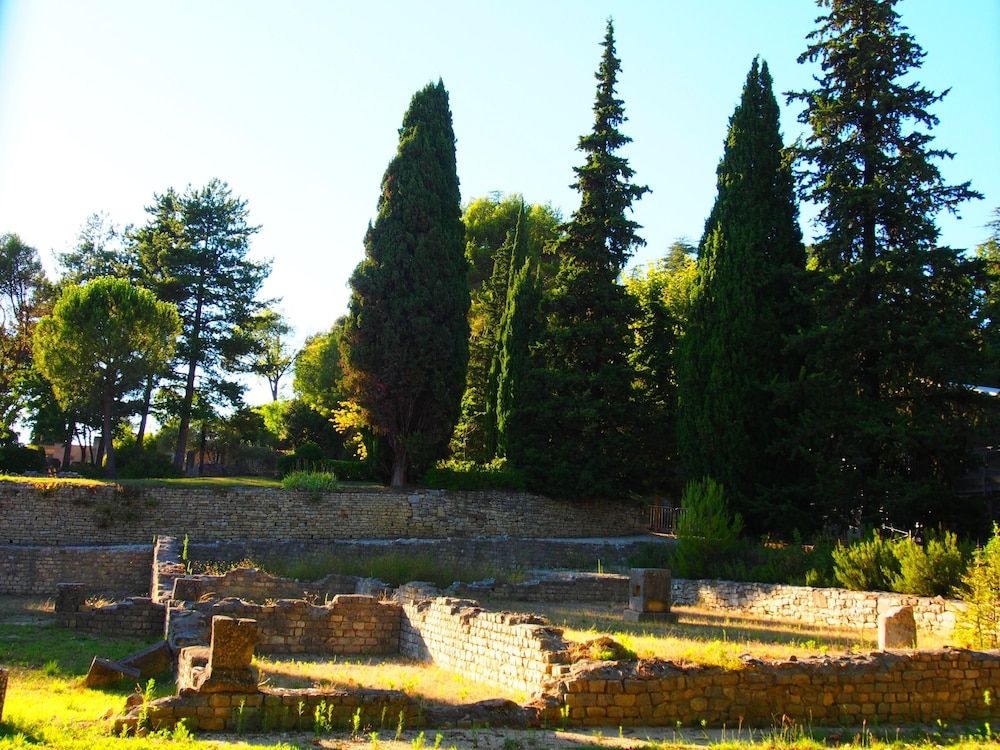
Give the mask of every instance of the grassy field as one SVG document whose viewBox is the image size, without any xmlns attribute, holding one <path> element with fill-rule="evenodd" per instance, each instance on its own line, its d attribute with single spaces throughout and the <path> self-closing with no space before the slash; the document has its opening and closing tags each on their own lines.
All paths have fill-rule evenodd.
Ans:
<svg viewBox="0 0 1000 750">
<path fill-rule="evenodd" d="M 0 597 L 0 663 L 11 671 L 0 735 L 0 750 L 35 748 L 75 750 L 146 750 L 151 748 L 248 749 L 338 748 L 344 750 L 586 750 L 591 747 L 664 750 L 710 746 L 726 750 L 754 748 L 923 748 L 952 747 L 958 750 L 999 744 L 988 725 L 954 728 L 941 725 L 903 729 L 859 727 L 836 730 L 812 730 L 798 726 L 749 731 L 659 728 L 584 730 L 571 729 L 506 730 L 481 727 L 461 730 L 405 730 L 397 740 L 393 728 L 351 739 L 344 731 L 318 736 L 311 733 L 252 736 L 219 735 L 195 737 L 183 730 L 140 738 L 122 738 L 109 736 L 109 718 L 123 707 L 125 697 L 139 686 L 127 685 L 113 689 L 85 689 L 80 682 L 94 655 L 119 658 L 145 645 L 138 642 L 100 640 L 55 627 L 51 603 L 32 598 Z M 804 629 L 714 618 L 705 613 L 686 611 L 678 626 L 625 626 L 617 609 L 567 604 L 561 607 L 525 605 L 523 609 L 542 610 L 557 624 L 572 626 L 571 636 L 585 639 L 610 629 L 642 656 L 659 655 L 706 663 L 724 663 L 744 652 L 773 655 L 818 653 L 867 649 L 868 644 L 850 634 L 820 634 Z M 500 696 L 522 701 L 526 696 L 507 694 L 435 667 L 398 660 L 326 658 L 313 660 L 260 657 L 257 663 L 271 686 L 361 686 L 400 689 L 430 702 L 462 703 Z M 152 695 L 172 694 L 175 686 L 166 674 L 153 685 Z"/>
</svg>

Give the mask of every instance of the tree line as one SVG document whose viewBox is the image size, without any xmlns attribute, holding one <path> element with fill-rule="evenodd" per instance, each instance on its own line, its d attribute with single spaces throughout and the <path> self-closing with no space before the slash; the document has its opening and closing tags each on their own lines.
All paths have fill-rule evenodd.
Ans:
<svg viewBox="0 0 1000 750">
<path fill-rule="evenodd" d="M 982 519 L 981 498 L 955 502 L 955 485 L 993 435 L 995 399 L 976 386 L 998 384 L 994 317 L 1000 268 L 1000 219 L 975 256 L 940 245 L 935 216 L 979 196 L 968 183 L 948 185 L 936 165 L 951 153 L 932 144 L 933 106 L 942 96 L 911 81 L 925 54 L 903 25 L 891 0 L 820 0 L 821 15 L 798 62 L 819 64 L 814 89 L 788 94 L 809 134 L 786 147 L 778 126 L 779 108 L 767 62 L 754 58 L 728 127 L 717 172 L 717 197 L 696 246 L 679 239 L 662 260 L 626 275 L 625 267 L 643 240 L 630 208 L 648 192 L 623 156 L 625 107 L 615 90 L 621 69 L 610 20 L 603 40 L 591 129 L 578 140 L 583 162 L 574 172 L 580 205 L 567 220 L 553 207 L 495 193 L 461 205 L 449 96 L 441 80 L 416 92 L 403 119 L 397 152 L 383 175 L 376 216 L 364 237 L 365 257 L 352 274 L 349 312 L 294 356 L 296 399 L 278 402 L 278 382 L 292 365 L 287 326 L 257 294 L 269 268 L 245 257 L 253 232 L 244 203 L 223 183 L 155 196 L 145 226 L 116 233 L 97 220 L 87 226 L 76 250 L 63 255 L 62 296 L 48 286 L 34 252 L 10 235 L 3 239 L 3 424 L 8 430 L 25 399 L 37 405 L 34 425 L 55 424 L 65 435 L 100 412 L 105 435 L 127 414 L 139 415 L 138 445 L 150 410 L 174 428 L 173 462 L 183 465 L 192 425 L 242 402 L 232 374 L 253 371 L 267 377 L 276 403 L 243 415 L 245 433 L 281 432 L 342 457 L 355 450 L 391 485 L 410 484 L 441 459 L 517 472 L 531 490 L 559 497 L 677 496 L 688 481 L 714 478 L 751 531 L 785 532 L 864 523 L 969 525 Z M 85 308 L 120 309 L 120 318 L 176 344 L 130 359 L 128 373 L 103 361 L 93 381 L 61 380 L 57 359 L 59 330 L 82 332 L 97 319 Z M 798 201 L 818 206 L 816 241 L 805 246 L 799 226 Z M 108 336 L 100 346 L 138 352 L 134 338 Z"/>
</svg>

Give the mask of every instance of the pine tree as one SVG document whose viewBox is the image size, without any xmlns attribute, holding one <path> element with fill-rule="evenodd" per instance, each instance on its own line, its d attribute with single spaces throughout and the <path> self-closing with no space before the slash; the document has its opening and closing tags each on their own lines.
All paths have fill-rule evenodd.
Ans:
<svg viewBox="0 0 1000 750">
<path fill-rule="evenodd" d="M 391 452 L 391 485 L 405 485 L 409 472 L 422 469 L 444 453 L 458 417 L 468 355 L 468 314 L 469 304 L 454 137 L 447 93 L 441 81 L 416 92 L 403 119 L 398 149 L 383 178 L 377 218 L 365 237 L 366 257 L 351 276 L 352 293 L 349 314 L 341 340 L 346 389 L 375 433 L 381 437 Z"/>
<path fill-rule="evenodd" d="M 617 280 L 634 247 L 642 245 L 637 223 L 626 218 L 626 210 L 649 189 L 632 183 L 633 171 L 618 150 L 631 141 L 617 129 L 625 122 L 623 102 L 614 95 L 620 64 L 615 54 L 613 25 L 609 19 L 603 45 L 604 51 L 597 75 L 594 130 L 580 138 L 578 149 L 587 154 L 584 165 L 575 169 L 581 201 L 556 248 L 560 264 L 546 306 L 546 330 L 536 352 L 536 364 L 545 375 L 529 396 L 537 402 L 523 406 L 539 418 L 531 420 L 531 433 L 521 435 L 509 449 L 512 456 L 522 456 L 530 486 L 547 494 L 575 497 L 609 497 L 622 492 L 635 478 L 632 464 L 636 456 L 630 441 L 633 417 L 632 372 L 627 358 L 631 343 L 630 323 L 635 314 L 634 304 Z"/>
<path fill-rule="evenodd" d="M 817 323 L 803 341 L 810 375 L 802 385 L 803 412 L 796 441 L 814 461 L 815 486 L 806 489 L 825 503 L 825 512 L 834 520 L 891 521 L 897 525 L 944 520 L 951 512 L 949 485 L 966 457 L 977 410 L 975 395 L 963 386 L 978 354 L 974 293 L 976 267 L 958 251 L 939 246 L 935 215 L 977 195 L 967 183 L 947 185 L 935 162 L 952 154 L 930 144 L 937 119 L 928 109 L 943 97 L 912 81 L 925 53 L 901 24 L 892 0 L 823 0 L 826 11 L 799 61 L 818 61 L 822 71 L 815 89 L 791 95 L 806 105 L 799 119 L 813 130 L 799 152 L 802 197 L 818 204 L 821 233 L 813 250 L 821 282 L 816 301 Z"/>
<path fill-rule="evenodd" d="M 802 323 L 802 311 L 796 300 L 796 280 L 804 271 L 805 261 L 791 172 L 784 158 L 778 110 L 767 65 L 754 59 L 743 89 L 741 100 L 731 117 L 723 156 L 718 167 L 718 194 L 701 241 L 690 314 L 681 353 L 678 430 L 680 451 L 688 478 L 711 477 L 722 484 L 730 501 L 756 530 L 797 523 L 789 508 L 773 502 L 768 490 L 781 481 L 789 469 L 774 451 L 779 434 L 771 384 L 794 373 L 783 352 L 788 338 Z"/>
</svg>

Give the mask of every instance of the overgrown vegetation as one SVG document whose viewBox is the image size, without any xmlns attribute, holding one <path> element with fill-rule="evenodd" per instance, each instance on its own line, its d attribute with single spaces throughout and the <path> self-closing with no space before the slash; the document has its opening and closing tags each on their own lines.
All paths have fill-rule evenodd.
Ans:
<svg viewBox="0 0 1000 750">
<path fill-rule="evenodd" d="M 967 605 L 956 623 L 956 631 L 967 644 L 979 648 L 995 649 L 1000 647 L 1000 528 L 995 523 L 993 535 L 986 545 L 975 549 L 970 564 L 962 579 L 958 592 L 960 597 Z"/>
<path fill-rule="evenodd" d="M 285 475 L 281 482 L 282 489 L 318 493 L 335 491 L 338 485 L 337 478 L 333 473 L 313 471 L 295 471 Z"/>
<path fill-rule="evenodd" d="M 835 580 L 841 585 L 851 590 L 888 591 L 926 596 L 949 595 L 958 586 L 966 566 L 966 558 L 959 546 L 956 535 L 950 531 L 930 535 L 926 543 L 922 544 L 909 537 L 892 540 L 883 538 L 876 530 L 867 538 L 848 545 L 838 543 L 832 554 Z"/>
<path fill-rule="evenodd" d="M 444 560 L 431 554 L 410 554 L 393 551 L 388 551 L 368 558 L 346 557 L 330 553 L 308 555 L 291 559 L 285 558 L 267 558 L 261 561 L 261 566 L 276 576 L 306 580 L 316 580 L 332 573 L 378 579 L 396 587 L 412 581 L 426 581 L 443 588 L 457 581 L 469 583 L 494 576 L 497 571 L 486 566 L 467 562 L 455 563 Z"/>
<path fill-rule="evenodd" d="M 526 487 L 525 479 L 522 472 L 508 465 L 505 459 L 497 458 L 483 464 L 453 459 L 438 462 L 424 474 L 421 484 L 429 488 L 444 489 L 456 491 L 495 490 L 524 491 Z"/>
</svg>

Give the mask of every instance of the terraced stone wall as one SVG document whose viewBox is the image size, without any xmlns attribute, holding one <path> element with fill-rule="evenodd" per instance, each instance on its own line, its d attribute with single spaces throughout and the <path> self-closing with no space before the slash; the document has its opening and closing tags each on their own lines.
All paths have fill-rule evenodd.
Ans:
<svg viewBox="0 0 1000 750">
<path fill-rule="evenodd" d="M 86 582 L 88 594 L 102 594 L 115 595 L 148 593 L 150 584 L 151 549 L 149 545 L 83 546 L 52 546 L 0 544 L 0 594 L 21 595 L 51 595 L 59 582 L 80 580 Z M 2 519 L 0 523 L 0 535 L 6 529 L 9 519 Z"/>
</svg>

